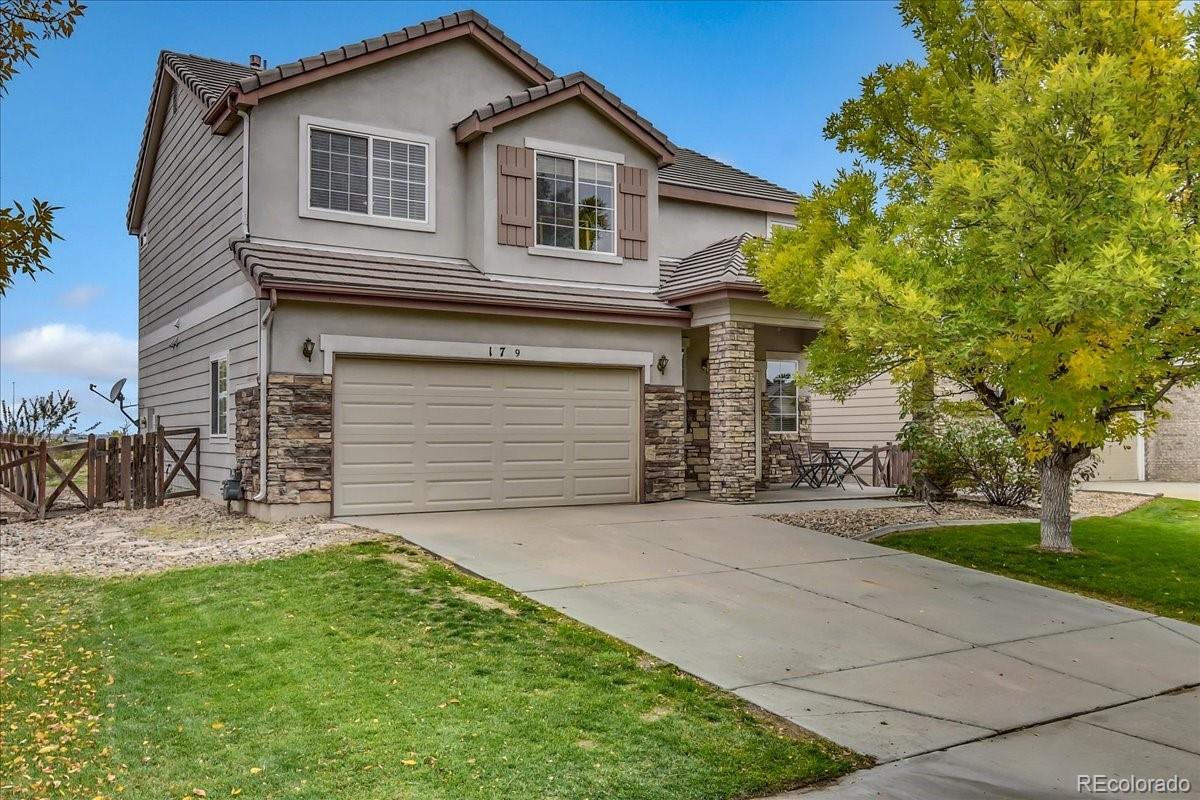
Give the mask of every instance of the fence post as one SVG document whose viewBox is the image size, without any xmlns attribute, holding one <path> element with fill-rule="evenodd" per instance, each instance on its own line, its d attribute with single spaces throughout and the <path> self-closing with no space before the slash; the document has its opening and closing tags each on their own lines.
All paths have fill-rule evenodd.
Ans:
<svg viewBox="0 0 1200 800">
<path fill-rule="evenodd" d="M 164 484 L 165 478 L 165 430 L 160 423 L 158 430 L 156 441 L 157 445 L 155 483 L 156 487 L 157 505 L 161 506 L 164 502 L 167 489 Z"/>
<path fill-rule="evenodd" d="M 144 435 L 144 456 L 145 464 L 143 474 L 143 482 L 147 509 L 157 505 L 154 491 L 156 472 L 154 464 L 155 448 L 155 436 L 153 432 L 149 432 Z"/>
<path fill-rule="evenodd" d="M 108 498 L 120 502 L 122 498 L 120 483 L 120 437 L 110 435 L 108 450 L 108 471 L 105 478 L 108 483 Z"/>
<path fill-rule="evenodd" d="M 94 434 L 89 434 L 87 444 L 87 448 L 85 456 L 85 465 L 88 470 L 85 507 L 90 509 L 95 507 L 94 478 L 95 473 L 93 468 L 94 452 L 96 444 L 96 438 Z"/>
<path fill-rule="evenodd" d="M 48 452 L 47 441 L 44 439 L 40 441 L 38 451 L 38 472 L 37 485 L 38 519 L 45 519 L 47 508 L 47 464 Z"/>
<path fill-rule="evenodd" d="M 199 428 L 196 428 L 193 435 L 196 445 L 194 449 L 195 457 L 195 481 L 196 485 L 195 494 L 196 497 L 201 497 L 202 493 L 201 471 L 200 460 L 201 462 L 200 453 L 201 449 L 200 444 L 200 438 Z"/>
<path fill-rule="evenodd" d="M 120 485 L 119 496 L 124 499 L 126 509 L 132 509 L 132 493 L 131 466 L 132 453 L 131 448 L 131 438 L 123 435 L 119 440 L 120 460 L 120 468 L 119 479 Z"/>
</svg>

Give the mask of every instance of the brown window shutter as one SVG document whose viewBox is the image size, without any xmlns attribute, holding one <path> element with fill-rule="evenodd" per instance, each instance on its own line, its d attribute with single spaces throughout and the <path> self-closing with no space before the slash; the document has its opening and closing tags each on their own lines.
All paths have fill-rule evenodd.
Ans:
<svg viewBox="0 0 1200 800">
<path fill-rule="evenodd" d="M 648 260 L 648 169 L 623 166 L 618 166 L 619 202 L 619 224 L 618 229 L 619 247 L 618 254 L 624 258 L 639 260 Z"/>
<path fill-rule="evenodd" d="M 498 219 L 498 240 L 499 244 L 527 247 L 534 245 L 534 153 L 531 149 L 500 144 L 497 148 L 498 193 L 497 197 Z"/>
</svg>

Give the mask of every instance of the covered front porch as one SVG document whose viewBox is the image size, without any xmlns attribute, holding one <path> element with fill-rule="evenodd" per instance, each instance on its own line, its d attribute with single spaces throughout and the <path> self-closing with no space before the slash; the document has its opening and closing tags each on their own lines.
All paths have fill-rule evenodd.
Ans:
<svg viewBox="0 0 1200 800">
<path fill-rule="evenodd" d="M 647 457 L 657 467 L 647 487 L 663 490 L 646 494 L 660 500 L 686 496 L 733 503 L 753 502 L 759 494 L 785 489 L 801 500 L 806 490 L 791 490 L 792 482 L 818 447 L 827 459 L 836 448 L 849 447 L 864 483 L 874 488 L 882 487 L 880 460 L 898 430 L 900 416 L 889 381 L 870 386 L 854 404 L 846 405 L 809 393 L 797 385 L 807 368 L 807 352 L 823 325 L 820 319 L 770 303 L 761 286 L 748 272 L 743 249 L 752 236 L 744 234 L 719 241 L 664 269 L 660 297 L 691 312 L 690 325 L 682 335 L 682 391 L 672 399 L 675 417 L 669 423 L 657 405 L 649 417 Z M 678 483 L 678 467 L 664 468 L 667 462 L 678 466 L 678 429 L 683 428 L 683 486 Z M 659 485 L 667 474 L 674 480 L 668 491 Z M 814 404 L 821 408 L 815 419 L 819 442 L 814 442 Z M 869 463 L 864 469 L 859 462 L 864 453 Z M 830 491 L 819 484 L 812 494 Z M 847 485 L 861 488 L 858 482 L 848 478 Z M 836 486 L 836 497 L 846 493 Z"/>
<path fill-rule="evenodd" d="M 790 486 L 811 443 L 811 406 L 807 393 L 796 385 L 806 366 L 805 351 L 817 333 L 818 322 L 785 312 L 776 319 L 763 319 L 763 302 L 737 303 L 726 299 L 692 311 L 698 324 L 685 333 L 684 379 L 686 420 L 685 433 L 685 487 L 689 491 L 708 495 L 711 499 L 726 502 L 746 502 L 754 500 L 758 491 Z"/>
</svg>

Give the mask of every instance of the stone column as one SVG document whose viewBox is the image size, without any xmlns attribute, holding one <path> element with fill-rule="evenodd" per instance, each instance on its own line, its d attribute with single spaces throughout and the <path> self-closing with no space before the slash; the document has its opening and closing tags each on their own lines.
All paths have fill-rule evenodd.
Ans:
<svg viewBox="0 0 1200 800">
<path fill-rule="evenodd" d="M 643 502 L 655 502 L 676 499 L 684 496 L 685 403 L 682 387 L 647 385 L 644 389 L 644 456 L 643 471 L 644 477 Z"/>
<path fill-rule="evenodd" d="M 709 329 L 710 445 L 710 494 L 714 499 L 726 502 L 741 502 L 751 500 L 755 495 L 756 449 L 755 410 L 756 379 L 754 354 L 755 344 L 753 323 L 730 321 L 712 324 Z"/>
</svg>

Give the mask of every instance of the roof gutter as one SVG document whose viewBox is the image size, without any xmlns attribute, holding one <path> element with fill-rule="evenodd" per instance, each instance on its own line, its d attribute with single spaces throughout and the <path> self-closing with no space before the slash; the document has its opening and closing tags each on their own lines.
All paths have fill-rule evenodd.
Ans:
<svg viewBox="0 0 1200 800">
<path fill-rule="evenodd" d="M 385 291 L 372 291 L 354 287 L 338 287 L 273 280 L 270 274 L 263 274 L 258 277 L 262 284 L 283 298 L 308 302 L 353 303 L 441 311 L 496 314 L 510 316 L 552 316 L 559 319 L 574 319 L 678 327 L 689 327 L 692 312 L 684 309 L 661 311 L 620 311 L 600 306 L 586 305 L 569 306 L 549 304 L 480 301 L 466 300 L 460 297 L 415 296 Z"/>
<path fill-rule="evenodd" d="M 792 217 L 795 212 L 795 202 L 789 202 L 755 197 L 728 192 L 702 188 L 669 182 L 659 177 L 659 197 L 664 198 L 764 212 Z"/>
</svg>

